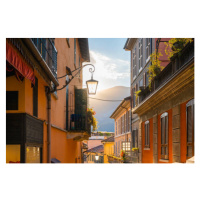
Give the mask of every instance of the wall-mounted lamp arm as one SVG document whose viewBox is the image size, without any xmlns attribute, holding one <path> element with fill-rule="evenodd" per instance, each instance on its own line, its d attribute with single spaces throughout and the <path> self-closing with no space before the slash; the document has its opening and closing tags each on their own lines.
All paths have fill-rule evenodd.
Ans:
<svg viewBox="0 0 200 200">
<path fill-rule="evenodd" d="M 53 92 L 61 90 L 65 88 L 74 78 L 78 73 L 80 73 L 81 70 L 86 66 L 90 65 L 94 67 L 94 69 L 90 68 L 89 70 L 92 74 L 92 78 L 93 78 L 93 74 L 95 70 L 95 68 L 93 64 L 87 64 L 83 65 L 83 66 L 78 68 L 74 70 L 69 72 L 72 77 L 70 78 L 72 79 L 68 79 L 70 80 L 66 82 L 66 85 L 63 85 L 63 87 L 59 89 L 55 88 L 50 92 L 53 93 Z M 66 75 L 59 77 L 58 76 L 58 80 L 60 78 L 62 78 L 66 76 L 70 74 L 67 73 Z M 79 69 L 79 71 L 74 75 L 72 75 L 73 72 Z M 66 68 L 70 69 L 67 67 L 66 67 Z"/>
</svg>

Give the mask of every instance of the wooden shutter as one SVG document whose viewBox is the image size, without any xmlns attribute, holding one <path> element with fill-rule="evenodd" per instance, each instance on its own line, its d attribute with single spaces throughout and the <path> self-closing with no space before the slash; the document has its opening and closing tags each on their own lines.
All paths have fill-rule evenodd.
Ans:
<svg viewBox="0 0 200 200">
<path fill-rule="evenodd" d="M 187 159 L 192 157 L 193 155 L 194 157 L 194 100 L 192 100 L 186 105 L 186 109 L 187 123 Z"/>
</svg>

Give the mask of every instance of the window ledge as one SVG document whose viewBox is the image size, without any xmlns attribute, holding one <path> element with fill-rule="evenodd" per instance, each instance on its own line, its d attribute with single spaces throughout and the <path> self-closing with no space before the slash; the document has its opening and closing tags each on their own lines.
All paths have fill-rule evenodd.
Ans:
<svg viewBox="0 0 200 200">
<path fill-rule="evenodd" d="M 150 148 L 145 147 L 144 150 L 150 150 Z"/>
<path fill-rule="evenodd" d="M 168 163 L 170 161 L 168 160 L 160 159 L 159 161 Z"/>
</svg>

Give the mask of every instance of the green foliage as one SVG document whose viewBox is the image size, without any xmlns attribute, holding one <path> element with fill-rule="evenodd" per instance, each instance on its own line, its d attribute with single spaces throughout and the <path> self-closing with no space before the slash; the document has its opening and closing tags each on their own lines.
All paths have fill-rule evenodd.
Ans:
<svg viewBox="0 0 200 200">
<path fill-rule="evenodd" d="M 139 90 L 135 92 L 136 102 L 137 102 L 139 94 L 141 93 L 141 90 Z"/>
<path fill-rule="evenodd" d="M 180 52 L 188 43 L 193 41 L 193 39 L 191 38 L 173 38 L 167 42 L 165 42 L 166 47 L 165 50 L 166 55 L 168 55 L 168 59 L 170 59 L 174 55 Z"/>
<path fill-rule="evenodd" d="M 154 51 L 150 56 L 151 65 L 149 66 L 148 70 L 149 80 L 148 78 L 149 84 L 149 88 L 151 91 L 152 85 L 152 81 L 156 75 L 157 76 L 163 69 L 163 66 L 161 66 L 161 62 L 159 58 L 162 56 L 163 56 L 161 52 Z"/>
<path fill-rule="evenodd" d="M 92 126 L 91 125 L 93 126 L 93 131 L 97 130 L 97 126 L 98 122 L 96 118 L 93 116 L 97 113 L 91 108 L 88 108 L 87 111 L 88 121 L 88 125 Z"/>
<path fill-rule="evenodd" d="M 99 133 L 99 136 L 103 136 L 104 134 L 103 133 Z"/>
</svg>

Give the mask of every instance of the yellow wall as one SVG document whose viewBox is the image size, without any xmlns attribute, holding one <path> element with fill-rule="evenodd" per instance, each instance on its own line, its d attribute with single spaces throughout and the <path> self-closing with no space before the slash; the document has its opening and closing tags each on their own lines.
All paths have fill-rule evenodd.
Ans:
<svg viewBox="0 0 200 200">
<path fill-rule="evenodd" d="M 114 153 L 114 142 L 107 142 L 105 143 L 104 144 L 104 163 L 109 163 L 108 160 L 107 155 L 113 155 Z"/>
<path fill-rule="evenodd" d="M 6 145 L 6 163 L 9 163 L 9 161 L 13 161 L 14 162 L 20 161 L 20 145 Z"/>
</svg>

